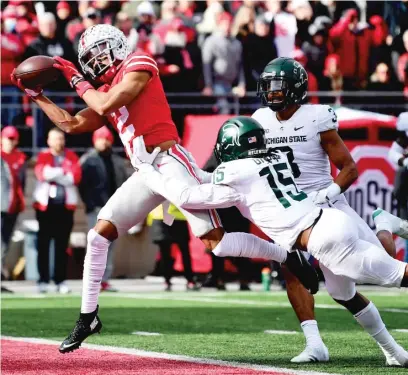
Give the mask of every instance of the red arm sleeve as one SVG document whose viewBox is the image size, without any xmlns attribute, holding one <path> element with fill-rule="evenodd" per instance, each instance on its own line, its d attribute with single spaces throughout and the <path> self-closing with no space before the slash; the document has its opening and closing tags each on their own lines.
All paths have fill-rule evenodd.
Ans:
<svg viewBox="0 0 408 375">
<path fill-rule="evenodd" d="M 347 16 L 342 18 L 330 29 L 329 34 L 329 35 L 333 42 L 342 38 L 343 34 L 347 29 L 348 26 L 350 22 L 348 17 Z"/>
</svg>

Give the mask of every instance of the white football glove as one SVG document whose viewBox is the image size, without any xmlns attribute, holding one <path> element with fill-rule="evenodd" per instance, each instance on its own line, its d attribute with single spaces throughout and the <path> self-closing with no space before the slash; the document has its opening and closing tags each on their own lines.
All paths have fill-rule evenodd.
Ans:
<svg viewBox="0 0 408 375">
<path fill-rule="evenodd" d="M 133 152 L 131 156 L 131 164 L 135 169 L 140 170 L 143 168 L 143 165 L 152 165 L 156 157 L 162 150 L 158 147 L 155 148 L 152 153 L 147 152 L 144 141 L 143 136 L 139 136 L 134 139 L 132 144 L 133 146 Z"/>
<path fill-rule="evenodd" d="M 323 189 L 319 191 L 310 193 L 309 195 L 313 200 L 313 202 L 317 205 L 327 203 L 331 204 L 331 200 L 335 197 L 339 195 L 341 193 L 341 189 L 339 185 L 335 183 L 333 183 L 327 188 Z"/>
</svg>

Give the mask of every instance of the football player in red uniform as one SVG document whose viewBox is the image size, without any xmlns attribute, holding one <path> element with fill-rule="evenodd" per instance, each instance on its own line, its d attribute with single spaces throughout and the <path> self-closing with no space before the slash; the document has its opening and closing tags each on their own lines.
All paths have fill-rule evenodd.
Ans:
<svg viewBox="0 0 408 375">
<path fill-rule="evenodd" d="M 197 167 L 191 155 L 177 143 L 179 139 L 158 73 L 156 61 L 143 52 L 131 53 L 125 36 L 121 31 L 110 25 L 101 24 L 88 28 L 80 38 L 78 56 L 80 65 L 84 73 L 103 84 L 97 91 L 76 68 L 74 64 L 59 57 L 54 58 L 57 62 L 54 66 L 58 69 L 89 107 L 73 116 L 57 106 L 42 94 L 42 89 L 30 90 L 24 87 L 21 81 L 12 76 L 14 83 L 27 93 L 57 126 L 64 131 L 71 134 L 93 131 L 105 125 L 108 120 L 119 134 L 130 160 L 134 162 L 133 143 L 138 136 L 143 135 L 148 153 L 160 147 L 160 152 L 153 165 L 164 174 L 169 174 L 194 185 L 204 182 L 208 176 Z M 97 224 L 88 234 L 87 250 L 84 265 L 82 303 L 80 317 L 71 333 L 61 344 L 59 352 L 64 353 L 77 349 L 88 336 L 100 331 L 102 324 L 97 314 L 100 283 L 105 269 L 109 245 L 119 236 L 144 219 L 149 212 L 157 206 L 165 202 L 164 198 L 148 188 L 135 172 L 115 193 L 100 211 Z M 228 256 L 250 256 L 251 248 L 264 248 L 265 257 L 288 263 L 286 250 L 250 234 L 242 234 L 238 240 L 235 233 L 225 234 L 215 210 L 191 211 L 181 210 L 187 219 L 194 234 L 201 239 L 206 247 L 211 250 L 220 244 Z M 167 217 L 167 221 L 171 223 L 171 218 Z"/>
</svg>

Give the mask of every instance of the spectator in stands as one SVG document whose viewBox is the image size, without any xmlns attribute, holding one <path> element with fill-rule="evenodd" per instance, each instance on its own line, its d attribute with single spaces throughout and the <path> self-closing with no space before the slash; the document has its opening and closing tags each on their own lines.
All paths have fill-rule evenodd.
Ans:
<svg viewBox="0 0 408 375">
<path fill-rule="evenodd" d="M 18 88 L 11 83 L 10 75 L 22 60 L 22 56 L 25 48 L 23 41 L 17 33 L 15 29 L 15 24 L 13 20 L 5 18 L 4 11 L 0 19 L 1 25 L 1 77 L 1 124 L 13 124 L 16 117 L 20 110 L 17 106 L 21 103 L 21 97 Z"/>
<path fill-rule="evenodd" d="M 282 3 L 278 0 L 269 0 L 265 2 L 267 11 L 266 10 L 265 16 L 268 22 L 272 22 L 273 32 L 275 36 L 275 43 L 278 53 L 278 57 L 283 57 L 288 56 L 292 53 L 295 48 L 295 37 L 297 33 L 297 24 L 296 17 L 292 14 L 286 12 L 281 9 Z"/>
<path fill-rule="evenodd" d="M 315 75 L 308 69 L 308 62 L 307 58 L 305 54 L 300 48 L 296 48 L 289 57 L 293 58 L 294 59 L 304 66 L 306 71 L 308 75 L 308 95 L 306 99 L 307 100 L 312 104 L 319 104 L 319 100 L 318 96 L 314 95 L 313 93 L 320 90 L 319 89 L 318 82 Z"/>
<path fill-rule="evenodd" d="M 313 74 L 320 80 L 323 76 L 324 67 L 326 58 L 329 52 L 328 43 L 328 31 L 331 25 L 331 21 L 328 17 L 324 16 L 320 16 L 315 19 L 313 23 L 308 27 L 308 32 L 311 37 L 309 41 L 304 42 L 301 47 L 305 54 L 307 58 L 308 62 L 308 67 Z"/>
<path fill-rule="evenodd" d="M 313 10 L 308 0 L 292 0 L 288 5 L 287 10 L 295 16 L 297 24 L 296 45 L 300 46 L 301 44 L 307 40 L 310 40 L 310 35 L 309 37 L 308 29 L 311 23 L 311 20 L 313 16 Z"/>
<path fill-rule="evenodd" d="M 102 17 L 100 12 L 94 8 L 90 7 L 82 14 L 82 19 L 80 23 L 74 23 L 71 25 L 67 25 L 73 30 L 67 31 L 69 34 L 69 39 L 71 40 L 70 36 L 75 35 L 72 37 L 73 45 L 74 49 L 77 54 L 78 50 L 78 45 L 80 37 L 84 30 L 91 26 L 96 25 L 102 23 Z"/>
<path fill-rule="evenodd" d="M 254 32 L 254 25 L 256 14 L 254 8 L 248 6 L 242 5 L 235 16 L 233 24 L 231 30 L 231 35 L 236 38 L 243 43 L 245 39 L 249 34 Z"/>
<path fill-rule="evenodd" d="M 65 148 L 65 134 L 60 130 L 55 128 L 49 131 L 47 141 L 49 148 L 39 153 L 35 167 L 36 184 L 33 195 L 34 205 L 39 226 L 38 237 L 38 269 L 40 278 L 38 284 L 40 293 L 47 293 L 50 279 L 49 270 L 49 258 L 50 240 L 54 239 L 55 258 L 54 269 L 54 280 L 58 292 L 63 294 L 71 292 L 66 283 L 67 250 L 70 236 L 73 226 L 73 217 L 78 199 L 76 186 L 81 181 L 81 169 L 78 156 L 70 150 Z"/>
<path fill-rule="evenodd" d="M 403 34 L 408 28 L 408 2 L 406 1 L 390 1 L 384 2 L 384 18 L 389 27 L 390 33 L 394 38 L 398 36 Z"/>
<path fill-rule="evenodd" d="M 156 21 L 156 15 L 152 3 L 148 1 L 143 1 L 138 5 L 137 10 L 137 23 L 136 30 L 138 33 L 138 43 L 137 47 L 149 53 L 154 56 L 157 56 L 162 54 L 164 50 L 164 43 L 160 37 L 160 36 L 152 32 Z"/>
<path fill-rule="evenodd" d="M 218 27 L 216 31 L 204 41 L 202 52 L 202 56 L 205 87 L 202 93 L 207 96 L 215 95 L 226 95 L 233 93 L 240 97 L 245 96 L 245 77 L 243 68 L 242 53 L 242 45 L 238 40 L 230 35 L 231 30 L 232 18 L 228 13 L 222 13 L 218 19 Z M 217 101 L 217 108 L 219 113 L 227 115 L 230 111 L 229 104 L 227 98 L 221 96 Z M 238 82 L 237 86 L 233 88 L 234 82 Z"/>
<path fill-rule="evenodd" d="M 120 9 L 121 5 L 119 1 L 99 0 L 94 0 L 90 3 L 92 3 L 92 7 L 99 11 L 102 19 L 102 23 L 111 24 L 113 24 L 115 18 L 115 14 L 117 14 Z"/>
<path fill-rule="evenodd" d="M 13 20 L 11 21 L 15 23 L 15 29 L 23 41 L 26 46 L 30 44 L 39 34 L 37 18 L 34 10 L 32 1 L 28 0 L 24 0 L 22 1 L 9 1 L 8 6 L 4 10 L 7 19 Z"/>
<path fill-rule="evenodd" d="M 206 38 L 218 29 L 217 21 L 219 17 L 224 11 L 223 7 L 219 1 L 211 1 L 207 0 L 207 7 L 204 11 L 202 21 L 195 26 L 199 34 L 201 35 L 198 41 L 200 47 Z"/>
<path fill-rule="evenodd" d="M 149 214 L 148 220 L 148 224 L 151 224 L 152 237 L 152 241 L 159 246 L 161 257 L 161 266 L 166 285 L 165 290 L 170 292 L 172 288 L 171 280 L 173 272 L 173 268 L 174 260 L 171 253 L 172 244 L 177 244 L 182 256 L 184 275 L 187 281 L 186 290 L 198 290 L 200 289 L 196 282 L 195 277 L 192 270 L 191 259 L 189 244 L 190 238 L 188 225 L 185 217 L 175 206 L 171 204 L 167 212 L 175 218 L 173 225 L 169 226 L 163 222 L 163 205 L 159 206 Z"/>
<path fill-rule="evenodd" d="M 138 33 L 136 30 L 133 26 L 133 21 L 126 13 L 121 11 L 116 14 L 115 25 L 116 27 L 122 31 L 125 35 L 132 52 L 134 52 L 136 49 L 138 42 L 139 36 L 138 38 Z"/>
<path fill-rule="evenodd" d="M 375 45 L 372 49 L 370 53 L 370 67 L 369 71 L 373 72 L 375 68 L 380 62 L 384 62 L 386 64 L 391 67 L 392 62 L 391 57 L 392 53 L 390 45 L 387 44 L 386 40 L 389 34 L 388 27 L 383 18 L 377 15 L 370 17 L 369 23 L 374 27 L 373 31 L 373 37 L 376 41 Z"/>
<path fill-rule="evenodd" d="M 100 210 L 106 203 L 116 190 L 125 182 L 129 175 L 126 169 L 126 160 L 113 153 L 112 148 L 114 137 L 108 128 L 105 126 L 93 132 L 92 142 L 95 147 L 83 155 L 80 160 L 82 171 L 82 179 L 79 185 L 79 191 L 81 198 L 84 203 L 87 217 L 88 227 L 90 229 L 94 227 L 97 221 L 97 217 Z M 112 243 L 109 249 L 106 269 L 102 279 L 101 290 L 115 292 L 117 291 L 109 282 L 113 272 L 113 264 L 114 258 L 113 245 Z"/>
<path fill-rule="evenodd" d="M 26 155 L 17 148 L 19 140 L 19 134 L 16 128 L 12 126 L 6 126 L 1 132 L 1 157 L 0 161 L 1 165 L 1 192 L 1 241 L 2 279 L 9 279 L 8 272 L 4 266 L 4 259 L 8 249 L 11 238 L 19 213 L 23 211 L 25 207 L 24 197 L 25 175 L 25 167 Z M 5 293 L 10 291 L 2 286 L 1 291 Z"/>
<path fill-rule="evenodd" d="M 322 0 L 314 3 L 314 16 L 317 17 L 321 16 L 325 16 L 331 19 L 333 23 L 337 23 L 340 19 L 344 12 L 348 9 L 352 8 L 356 8 L 356 3 L 353 1 L 344 1 L 326 0 Z"/>
<path fill-rule="evenodd" d="M 330 40 L 333 44 L 334 50 L 340 57 L 340 66 L 344 79 L 344 90 L 357 90 L 365 87 L 367 83 L 367 79 L 369 68 L 369 63 L 370 49 L 374 46 L 380 45 L 381 41 L 377 40 L 372 30 L 364 26 L 360 29 L 358 19 L 358 13 L 356 9 L 351 9 L 346 12 L 344 17 L 332 27 L 329 33 Z M 354 45 L 354 49 L 349 47 Z"/>
<path fill-rule="evenodd" d="M 402 91 L 402 85 L 393 77 L 388 65 L 384 63 L 379 63 L 376 67 L 375 72 L 370 76 L 370 81 L 367 86 L 367 91 L 380 92 L 385 92 Z M 396 112 L 396 109 L 392 106 L 401 102 L 401 98 L 397 98 L 392 96 L 387 96 L 377 95 L 369 99 L 370 105 L 377 104 L 378 111 L 383 113 L 387 113 L 391 114 Z"/>
<path fill-rule="evenodd" d="M 255 91 L 257 86 L 257 82 L 266 65 L 272 60 L 277 57 L 277 51 L 275 46 L 274 39 L 270 31 L 270 24 L 262 14 L 256 18 L 255 23 L 254 33 L 250 33 L 244 41 L 242 41 L 243 47 L 243 52 L 244 66 L 246 81 L 246 87 L 248 91 Z"/>
<path fill-rule="evenodd" d="M 56 13 L 58 21 L 57 22 L 57 31 L 58 37 L 62 37 L 65 38 L 66 34 L 66 29 L 69 22 L 72 21 L 72 12 L 71 7 L 68 1 L 59 1 L 56 8 Z"/>
<path fill-rule="evenodd" d="M 330 102 L 334 104 L 339 105 L 341 104 L 341 98 L 338 93 L 343 90 L 343 78 L 342 73 L 340 69 L 340 57 L 335 54 L 331 54 L 326 57 L 325 63 L 325 68 L 323 74 L 323 78 L 319 79 L 319 83 L 321 86 L 323 91 L 332 91 L 335 96 L 335 100 L 334 103 L 331 100 L 327 101 L 323 98 L 321 98 L 321 103 L 328 103 Z"/>
<path fill-rule="evenodd" d="M 408 61 L 408 30 L 404 32 L 403 36 L 404 52 L 400 54 L 396 54 L 395 57 L 393 55 L 393 59 L 397 60 L 397 63 L 394 65 L 397 76 L 400 82 L 404 84 L 404 87 L 408 87 L 407 83 L 408 79 L 407 75 Z"/>
<path fill-rule="evenodd" d="M 34 56 L 43 55 L 52 57 L 59 56 L 70 61 L 78 60 L 72 48 L 72 44 L 64 37 L 58 37 L 57 32 L 57 23 L 54 14 L 49 12 L 44 12 L 39 18 L 39 24 L 40 36 L 28 46 L 24 54 L 24 59 Z M 57 94 L 61 92 L 71 91 L 70 87 L 62 75 L 59 79 L 47 86 L 45 91 L 47 96 L 56 104 L 63 107 L 65 102 L 65 97 Z M 34 115 L 35 125 L 37 128 L 37 146 L 45 146 L 45 134 L 54 126 L 42 110 L 36 110 Z"/>
</svg>

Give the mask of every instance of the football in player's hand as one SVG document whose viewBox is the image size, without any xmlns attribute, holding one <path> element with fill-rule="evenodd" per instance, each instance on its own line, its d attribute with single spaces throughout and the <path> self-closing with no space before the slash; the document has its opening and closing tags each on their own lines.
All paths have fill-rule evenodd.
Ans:
<svg viewBox="0 0 408 375">
<path fill-rule="evenodd" d="M 25 60 L 17 67 L 15 71 L 15 75 L 16 79 L 21 79 L 22 84 L 27 88 L 32 89 L 39 87 L 43 88 L 56 80 L 61 74 L 59 70 L 53 67 L 53 64 L 55 64 L 55 60 L 53 58 L 46 56 L 35 56 L 29 58 Z"/>
</svg>

